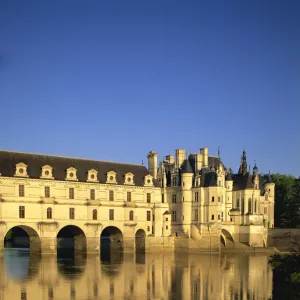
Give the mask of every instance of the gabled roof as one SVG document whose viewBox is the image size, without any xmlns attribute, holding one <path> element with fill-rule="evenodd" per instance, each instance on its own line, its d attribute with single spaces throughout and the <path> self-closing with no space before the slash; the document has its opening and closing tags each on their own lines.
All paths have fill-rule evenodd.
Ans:
<svg viewBox="0 0 300 300">
<path fill-rule="evenodd" d="M 134 176 L 134 181 L 136 186 L 144 186 L 144 177 L 150 173 L 145 166 L 132 164 L 112 162 L 77 158 L 56 156 L 8 151 L 0 151 L 0 172 L 2 176 L 13 177 L 15 173 L 15 168 L 16 164 L 22 162 L 27 165 L 27 172 L 30 178 L 40 179 L 42 166 L 46 165 L 50 165 L 53 169 L 52 173 L 55 180 L 64 181 L 66 176 L 66 169 L 73 167 L 77 169 L 77 178 L 79 182 L 87 182 L 87 172 L 92 169 L 94 169 L 98 172 L 97 176 L 100 183 L 106 183 L 107 178 L 106 177 L 107 172 L 114 171 L 117 173 L 116 180 L 118 184 L 123 185 L 124 183 L 124 174 L 131 172 Z M 153 179 L 154 186 L 158 187 L 160 186 L 158 181 Z"/>
</svg>

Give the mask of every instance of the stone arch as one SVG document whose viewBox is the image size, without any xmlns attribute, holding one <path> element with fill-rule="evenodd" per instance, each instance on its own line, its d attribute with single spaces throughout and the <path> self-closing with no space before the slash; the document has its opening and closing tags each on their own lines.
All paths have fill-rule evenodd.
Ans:
<svg viewBox="0 0 300 300">
<path fill-rule="evenodd" d="M 72 250 L 78 252 L 86 252 L 86 236 L 83 229 L 75 225 L 66 225 L 59 230 L 57 234 L 57 251 L 62 250 L 60 251 L 68 250 L 68 251 Z"/>
<path fill-rule="evenodd" d="M 121 230 L 118 227 L 114 226 L 106 226 L 102 231 L 100 236 L 101 242 L 101 248 L 102 246 L 102 245 L 107 246 L 109 246 L 110 250 L 113 251 L 118 251 L 123 250 L 123 234 Z"/>
<path fill-rule="evenodd" d="M 146 234 L 145 230 L 141 229 L 138 229 L 135 234 L 135 247 L 136 251 L 145 252 L 146 246 Z"/>
<path fill-rule="evenodd" d="M 228 245 L 232 245 L 234 244 L 234 240 L 232 234 L 228 231 L 226 229 L 222 229 L 220 235 L 221 244 L 226 247 L 230 246 Z"/>
<path fill-rule="evenodd" d="M 30 226 L 22 225 L 16 225 L 7 230 L 4 237 L 4 245 L 6 245 L 10 241 L 12 246 L 20 247 L 25 248 L 30 248 L 31 253 L 40 253 L 41 251 L 41 240 L 39 235 L 37 231 L 31 227 Z"/>
</svg>

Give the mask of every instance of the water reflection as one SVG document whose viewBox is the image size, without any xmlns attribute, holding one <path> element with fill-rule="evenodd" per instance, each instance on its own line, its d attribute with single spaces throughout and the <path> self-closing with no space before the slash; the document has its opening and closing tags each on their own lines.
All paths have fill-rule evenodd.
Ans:
<svg viewBox="0 0 300 300">
<path fill-rule="evenodd" d="M 227 254 L 215 255 L 203 254 L 143 253 L 130 254 L 113 253 L 106 260 L 99 256 L 91 256 L 63 254 L 58 256 L 48 256 L 37 259 L 30 255 L 28 250 L 12 249 L 6 249 L 4 257 L 0 258 L 0 300 L 9 299 L 97 299 L 214 299 L 272 299 L 272 272 L 268 264 L 268 256 L 263 254 Z"/>
</svg>

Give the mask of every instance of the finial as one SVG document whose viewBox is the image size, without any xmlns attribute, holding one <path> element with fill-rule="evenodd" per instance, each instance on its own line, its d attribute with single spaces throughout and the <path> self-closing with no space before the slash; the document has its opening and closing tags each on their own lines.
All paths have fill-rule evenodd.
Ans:
<svg viewBox="0 0 300 300">
<path fill-rule="evenodd" d="M 220 159 L 220 146 L 218 146 L 218 156 Z"/>
</svg>

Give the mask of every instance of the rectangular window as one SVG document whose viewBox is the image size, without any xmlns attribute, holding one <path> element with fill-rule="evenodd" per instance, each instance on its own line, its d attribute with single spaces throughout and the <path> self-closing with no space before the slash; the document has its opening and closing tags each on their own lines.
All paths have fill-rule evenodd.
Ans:
<svg viewBox="0 0 300 300">
<path fill-rule="evenodd" d="M 166 230 L 168 230 L 168 226 L 166 226 Z"/>
<path fill-rule="evenodd" d="M 264 210 L 264 214 L 267 214 L 267 208 L 265 206 Z"/>
<path fill-rule="evenodd" d="M 74 199 L 74 188 L 69 188 L 69 199 Z"/>
<path fill-rule="evenodd" d="M 109 201 L 114 201 L 114 192 L 113 191 L 109 191 Z"/>
<path fill-rule="evenodd" d="M 151 221 L 151 211 L 147 211 L 147 221 Z"/>
<path fill-rule="evenodd" d="M 90 192 L 90 200 L 95 200 L 95 189 L 91 189 Z"/>
<path fill-rule="evenodd" d="M 155 215 L 153 213 L 152 218 L 152 220 L 155 221 Z"/>
<path fill-rule="evenodd" d="M 24 197 L 25 195 L 25 186 L 23 185 L 19 185 L 19 197 Z"/>
<path fill-rule="evenodd" d="M 69 218 L 71 219 L 75 219 L 75 208 L 69 208 Z"/>
<path fill-rule="evenodd" d="M 198 196 L 199 196 L 198 192 L 195 192 L 195 202 L 198 202 Z"/>
<path fill-rule="evenodd" d="M 172 213 L 171 220 L 176 222 L 176 211 L 172 211 Z"/>
<path fill-rule="evenodd" d="M 19 206 L 19 218 L 25 218 L 25 206 Z"/>
<path fill-rule="evenodd" d="M 211 220 L 214 220 L 214 215 L 212 215 L 211 218 Z"/>
<path fill-rule="evenodd" d="M 198 221 L 198 209 L 195 209 L 195 213 L 194 218 L 195 221 Z"/>
<path fill-rule="evenodd" d="M 221 202 L 221 197 L 219 195 L 218 200 L 218 202 Z"/>
<path fill-rule="evenodd" d="M 150 226 L 147 226 L 147 230 L 149 233 L 150 229 Z"/>
<path fill-rule="evenodd" d="M 214 202 L 214 195 L 212 198 L 212 202 Z"/>
<path fill-rule="evenodd" d="M 109 220 L 114 220 L 114 209 L 109 209 Z"/>
<path fill-rule="evenodd" d="M 45 188 L 45 197 L 48 198 L 50 197 L 50 188 L 51 187 L 47 186 Z"/>
<path fill-rule="evenodd" d="M 164 194 L 162 194 L 162 203 L 164 203 Z"/>
<path fill-rule="evenodd" d="M 218 214 L 218 220 L 220 220 L 220 214 Z"/>
<path fill-rule="evenodd" d="M 127 201 L 130 202 L 131 202 L 131 192 L 127 192 Z"/>
<path fill-rule="evenodd" d="M 172 203 L 176 203 L 177 202 L 176 195 L 177 194 L 173 194 L 172 197 Z"/>
<path fill-rule="evenodd" d="M 147 193 L 147 203 L 151 203 L 151 194 L 149 193 Z"/>
</svg>

